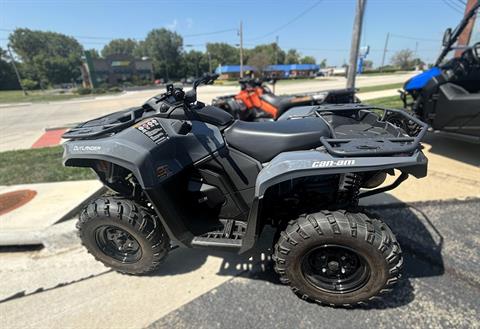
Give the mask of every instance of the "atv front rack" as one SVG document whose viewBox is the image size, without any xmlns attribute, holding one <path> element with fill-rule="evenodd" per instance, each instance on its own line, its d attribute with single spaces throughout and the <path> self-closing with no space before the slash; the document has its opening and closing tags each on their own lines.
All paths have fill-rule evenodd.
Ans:
<svg viewBox="0 0 480 329">
<path fill-rule="evenodd" d="M 426 133 L 428 128 L 427 124 L 421 121 L 402 110 L 384 108 L 362 104 L 333 104 L 321 106 L 315 109 L 315 114 L 326 122 L 331 132 L 331 138 L 320 137 L 320 141 L 330 155 L 342 157 L 351 156 L 374 156 L 412 153 L 419 148 L 420 142 Z M 401 128 L 388 121 L 388 117 L 393 113 L 399 116 L 407 122 L 412 122 L 421 128 L 419 132 L 416 136 L 410 136 Z M 384 112 L 380 116 L 376 113 L 380 111 Z"/>
<path fill-rule="evenodd" d="M 80 124 L 70 129 L 65 133 L 63 134 L 62 138 L 69 139 L 77 139 L 97 137 L 108 134 L 111 134 L 119 131 L 134 124 L 138 118 L 142 117 L 142 116 L 145 111 L 142 107 L 136 107 L 106 115 Z"/>
</svg>

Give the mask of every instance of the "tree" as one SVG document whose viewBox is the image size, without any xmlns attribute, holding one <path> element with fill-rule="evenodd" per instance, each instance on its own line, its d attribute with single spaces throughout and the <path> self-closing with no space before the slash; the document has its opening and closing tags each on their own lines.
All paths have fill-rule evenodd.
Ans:
<svg viewBox="0 0 480 329">
<path fill-rule="evenodd" d="M 182 65 L 185 77 L 200 77 L 203 73 L 208 72 L 209 68 L 208 60 L 206 55 L 202 52 L 194 50 L 190 50 L 190 51 L 183 54 L 183 63 Z"/>
<path fill-rule="evenodd" d="M 300 61 L 300 55 L 297 50 L 293 49 L 289 49 L 286 55 L 285 60 L 285 64 L 298 64 Z"/>
<path fill-rule="evenodd" d="M 304 56 L 300 61 L 301 64 L 316 64 L 316 59 L 312 56 Z"/>
<path fill-rule="evenodd" d="M 254 53 L 249 57 L 248 64 L 256 69 L 256 70 L 259 75 L 263 75 L 264 72 L 267 66 L 271 63 L 270 60 L 268 53 L 264 51 L 260 52 Z"/>
<path fill-rule="evenodd" d="M 363 67 L 366 69 L 372 69 L 373 67 L 373 61 L 369 60 L 364 60 L 363 63 Z"/>
<path fill-rule="evenodd" d="M 180 35 L 164 28 L 152 30 L 148 33 L 146 39 L 139 44 L 139 49 L 134 52 L 137 55 L 150 57 L 153 62 L 155 73 L 156 76 L 168 79 L 181 77 L 182 73 L 180 69 L 182 61 L 182 50 L 183 40 Z"/>
<path fill-rule="evenodd" d="M 327 66 L 327 61 L 328 60 L 324 59 L 320 62 L 320 65 L 319 63 L 320 68 L 326 68 Z"/>
<path fill-rule="evenodd" d="M 91 57 L 96 59 L 100 58 L 99 52 L 94 48 L 89 49 L 85 50 L 85 52 L 89 52 Z"/>
<path fill-rule="evenodd" d="M 51 32 L 35 31 L 27 29 L 16 29 L 9 37 L 9 42 L 13 50 L 19 57 L 22 63 L 22 74 L 27 76 L 21 77 L 36 81 L 42 85 L 45 83 L 55 84 L 69 82 L 77 78 L 80 74 L 79 68 L 83 49 L 76 39 L 59 33 Z"/>
<path fill-rule="evenodd" d="M 20 89 L 14 70 L 11 63 L 6 51 L 4 51 L 0 46 L 0 90 L 11 90 Z"/>
<path fill-rule="evenodd" d="M 272 43 L 270 44 L 266 44 L 258 45 L 248 51 L 247 52 L 246 61 L 248 62 L 249 58 L 253 55 L 258 53 L 262 53 L 268 58 L 269 64 L 283 64 L 285 60 L 285 52 L 281 49 L 280 49 L 276 43 Z"/>
<path fill-rule="evenodd" d="M 107 45 L 105 45 L 101 52 L 103 57 L 107 57 L 113 55 L 121 55 L 134 56 L 136 49 L 138 46 L 138 42 L 132 39 L 115 39 L 110 41 Z"/>
<path fill-rule="evenodd" d="M 238 65 L 240 61 L 239 56 L 239 49 L 230 45 L 226 43 L 207 43 L 206 47 L 207 51 L 210 55 L 212 62 L 212 68 L 214 69 L 220 65 Z"/>
<path fill-rule="evenodd" d="M 392 63 L 396 66 L 403 70 L 407 70 L 411 69 L 414 65 L 413 58 L 414 52 L 409 49 L 404 49 L 395 53 L 391 60 Z"/>
<path fill-rule="evenodd" d="M 424 61 L 419 58 L 415 58 L 414 60 L 413 58 L 412 64 L 414 67 L 418 67 L 421 68 L 425 66 L 427 64 Z"/>
</svg>

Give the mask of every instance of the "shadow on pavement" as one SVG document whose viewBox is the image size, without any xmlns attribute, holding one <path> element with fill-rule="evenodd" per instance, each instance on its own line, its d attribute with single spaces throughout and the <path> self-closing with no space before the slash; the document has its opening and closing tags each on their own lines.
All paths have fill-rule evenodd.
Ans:
<svg viewBox="0 0 480 329">
<path fill-rule="evenodd" d="M 385 221 L 396 235 L 404 253 L 404 262 L 403 277 L 388 296 L 380 301 L 369 304 L 368 308 L 393 308 L 407 304 L 414 300 L 415 294 L 410 279 L 415 278 L 439 276 L 445 273 L 444 264 L 441 252 L 443 244 L 443 238 L 427 216 L 419 208 L 390 200 L 392 204 L 386 205 L 365 207 L 367 211 L 375 215 Z M 197 249 L 192 250 L 186 249 L 180 249 L 175 250 L 160 270 L 152 275 L 154 276 L 173 275 L 188 272 L 199 268 L 205 263 L 208 256 L 214 256 L 222 258 L 222 263 L 218 271 L 217 275 L 239 276 L 253 280 L 261 280 L 276 284 L 281 284 L 273 268 L 273 262 L 271 258 L 272 249 L 275 232 L 272 228 L 266 228 L 255 248 L 245 254 L 239 255 L 234 253 L 210 251 Z M 431 266 L 424 266 L 425 262 Z"/>
<path fill-rule="evenodd" d="M 423 142 L 432 146 L 429 152 L 443 156 L 469 164 L 475 166 L 480 167 L 480 145 L 458 140 L 452 139 L 438 134 L 432 133 L 428 133 L 424 139 Z"/>
</svg>

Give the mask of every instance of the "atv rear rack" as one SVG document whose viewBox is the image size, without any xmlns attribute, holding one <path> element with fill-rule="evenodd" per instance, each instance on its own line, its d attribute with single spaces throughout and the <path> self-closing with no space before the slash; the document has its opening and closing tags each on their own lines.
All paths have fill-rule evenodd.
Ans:
<svg viewBox="0 0 480 329">
<path fill-rule="evenodd" d="M 330 155 L 342 157 L 351 156 L 373 156 L 411 153 L 419 148 L 420 142 L 426 133 L 428 128 L 427 124 L 421 121 L 402 110 L 390 109 L 362 104 L 333 104 L 329 105 L 320 106 L 315 110 L 315 114 L 326 122 L 331 132 L 331 138 L 320 137 L 320 141 Z M 389 122 L 388 117 L 392 112 L 403 116 L 406 121 L 411 121 L 422 127 L 416 136 L 410 136 L 402 129 Z M 374 112 L 383 111 L 381 118 Z"/>
</svg>

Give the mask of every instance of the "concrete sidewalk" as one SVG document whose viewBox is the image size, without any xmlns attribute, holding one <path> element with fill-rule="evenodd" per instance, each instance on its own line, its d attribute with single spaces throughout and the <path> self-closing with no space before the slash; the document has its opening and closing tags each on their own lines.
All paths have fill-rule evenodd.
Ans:
<svg viewBox="0 0 480 329">
<path fill-rule="evenodd" d="M 86 181 L 77 181 L 20 185 L 6 186 L 0 186 L 0 194 L 24 190 L 36 192 L 36 195 L 30 201 L 16 209 L 10 211 L 0 216 L 0 245 L 41 244 L 45 236 L 45 230 L 58 222 L 72 217 L 76 215 L 83 203 L 99 192 L 102 187 L 101 183 L 95 180 L 88 180 Z"/>
</svg>

